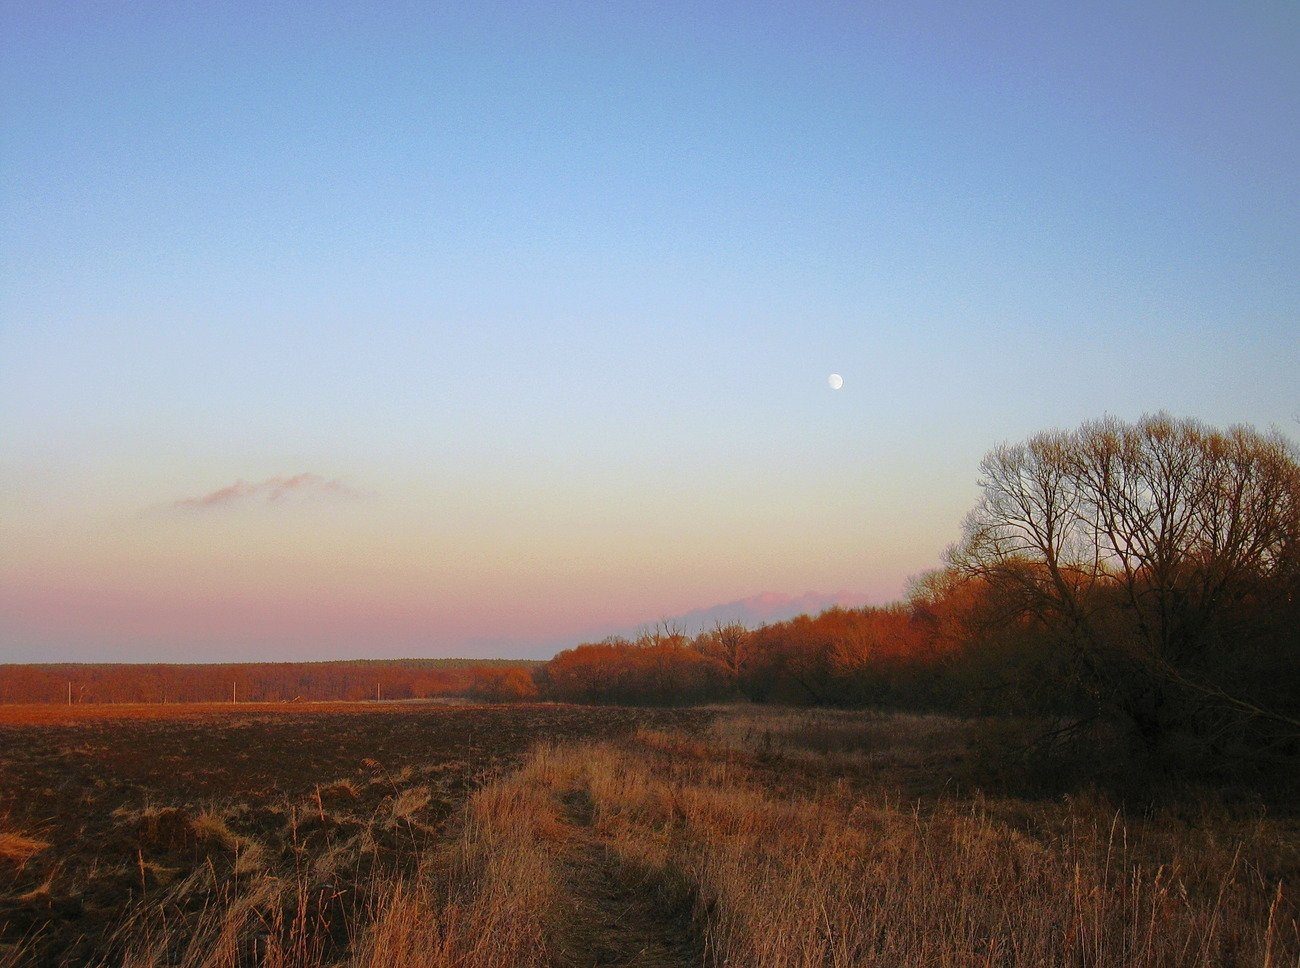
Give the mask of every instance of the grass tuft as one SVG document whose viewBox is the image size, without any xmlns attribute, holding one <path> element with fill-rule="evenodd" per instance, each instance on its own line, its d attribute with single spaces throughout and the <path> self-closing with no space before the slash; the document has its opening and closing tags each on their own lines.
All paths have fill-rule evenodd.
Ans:
<svg viewBox="0 0 1300 968">
<path fill-rule="evenodd" d="M 0 860 L 16 864 L 24 864 L 38 854 L 48 849 L 51 845 L 47 842 L 34 838 L 11 832 L 0 832 Z"/>
</svg>

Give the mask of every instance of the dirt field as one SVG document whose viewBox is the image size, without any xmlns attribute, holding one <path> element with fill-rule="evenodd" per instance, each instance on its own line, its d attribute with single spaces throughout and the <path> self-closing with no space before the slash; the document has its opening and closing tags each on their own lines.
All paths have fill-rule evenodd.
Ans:
<svg viewBox="0 0 1300 968">
<path fill-rule="evenodd" d="M 689 723 L 700 714 L 586 709 L 559 706 L 503 707 L 404 703 L 0 707 L 0 962 L 80 965 L 121 952 L 111 935 L 145 899 L 164 903 L 171 920 L 182 924 L 232 892 L 264 880 L 288 881 L 334 922 L 326 949 L 347 947 L 347 914 L 368 902 L 367 887 L 376 877 L 410 869 L 419 853 L 440 837 L 444 823 L 475 785 L 517 763 L 532 743 L 615 735 L 645 723 Z"/>
<path fill-rule="evenodd" d="M 0 709 L 0 967 L 50 965 L 150 968 L 547 968 L 739 966 L 806 968 L 962 966 L 1300 966 L 1300 826 L 1295 811 L 1191 789 L 1161 803 L 1119 803 L 1079 782 L 1068 794 L 1016 794 L 988 768 L 988 731 L 1016 726 L 934 716 L 743 707 L 672 711 L 557 706 L 448 706 L 398 703 L 363 705 Z"/>
</svg>

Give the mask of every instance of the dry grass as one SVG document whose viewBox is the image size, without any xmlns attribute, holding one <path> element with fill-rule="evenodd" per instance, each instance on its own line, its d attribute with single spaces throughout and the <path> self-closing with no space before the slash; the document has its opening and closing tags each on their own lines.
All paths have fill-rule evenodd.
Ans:
<svg viewBox="0 0 1300 968">
<path fill-rule="evenodd" d="M 554 938 L 563 914 L 560 863 L 564 836 L 547 749 L 540 751 L 518 772 L 473 794 L 464 812 L 454 843 L 424 865 L 416 884 L 394 884 L 352 963 L 360 968 L 399 966 L 414 968 L 507 968 L 551 965 L 554 960 Z"/>
<path fill-rule="evenodd" d="M 0 832 L 0 861 L 16 864 L 21 864 L 26 862 L 36 855 L 49 848 L 50 844 L 44 841 L 11 832 Z"/>
<path fill-rule="evenodd" d="M 1280 965 L 1300 963 L 1295 904 L 1270 864 L 1295 855 L 1294 832 L 1262 820 L 1236 829 L 1222 819 L 1208 831 L 1168 815 L 1130 823 L 1104 803 L 1086 800 L 1044 804 L 980 800 L 901 803 L 817 768 L 801 783 L 789 764 L 869 754 L 875 744 L 919 724 L 908 761 L 923 763 L 953 724 L 815 716 L 747 712 L 701 736 L 645 730 L 628 744 L 588 743 L 539 750 L 521 772 L 476 794 L 457 851 L 460 883 L 475 886 L 441 907 L 427 895 L 398 892 L 371 935 L 365 965 L 486 966 L 607 963 L 591 955 L 593 939 L 582 936 L 584 891 L 562 872 L 576 859 L 590 863 L 594 842 L 647 893 L 664 900 L 689 898 L 693 917 L 677 928 L 700 936 L 699 958 L 639 964 L 751 965 L 772 968 L 1016 965 L 1157 966 Z M 768 773 L 774 734 L 785 748 L 780 782 Z M 657 926 L 622 925 L 642 947 Z"/>
<path fill-rule="evenodd" d="M 433 798 L 432 790 L 424 784 L 404 789 L 394 798 L 391 807 L 391 813 L 394 820 L 401 821 L 408 821 L 429 805 Z"/>
<path fill-rule="evenodd" d="M 242 838 L 231 830 L 224 817 L 212 810 L 206 810 L 190 821 L 190 826 L 198 841 L 236 852 L 242 844 Z"/>
<path fill-rule="evenodd" d="M 349 778 L 342 778 L 318 787 L 318 796 L 325 798 L 337 798 L 351 800 L 355 800 L 361 795 L 357 784 Z"/>
<path fill-rule="evenodd" d="M 171 843 L 180 831 L 218 853 L 186 874 L 140 855 L 141 904 L 119 933 L 112 963 L 137 968 L 498 968 L 601 965 L 808 968 L 959 966 L 1300 966 L 1300 932 L 1293 892 L 1300 865 L 1300 841 L 1294 823 L 1232 810 L 1210 797 L 1133 815 L 1096 795 L 1041 801 L 986 795 L 947 784 L 969 751 L 969 727 L 943 718 L 740 709 L 723 713 L 705 729 L 646 727 L 621 740 L 544 742 L 517 767 L 474 789 L 445 828 L 423 823 L 440 772 L 432 766 L 321 785 L 276 809 L 289 831 L 274 849 L 242 832 L 248 810 L 237 806 L 191 814 L 165 807 L 122 816 L 121 822 Z M 196 917 L 177 917 L 189 898 L 211 899 Z M 369 816 L 345 813 L 373 791 Z"/>
<path fill-rule="evenodd" d="M 546 755 L 539 755 L 518 773 L 473 793 L 449 842 L 424 852 L 415 871 L 376 870 L 364 888 L 368 900 L 361 907 L 335 910 L 356 934 L 345 964 L 357 968 L 524 968 L 554 964 L 554 938 L 561 919 L 560 860 L 564 829 L 558 817 Z M 128 968 L 239 968 L 251 964 L 274 966 L 319 966 L 336 963 L 326 954 L 328 926 L 320 923 L 321 900 L 312 875 L 283 877 L 261 876 L 177 934 L 169 930 L 154 910 L 145 912 L 120 933 L 127 942 L 122 962 Z M 407 802 L 427 802 L 427 788 L 417 788 Z M 204 829 L 216 826 L 210 817 Z"/>
<path fill-rule="evenodd" d="M 540 750 L 519 776 L 476 797 L 480 883 L 510 886 L 512 865 L 552 857 L 537 846 L 548 842 L 571 855 L 584 841 L 569 828 L 584 824 L 625 870 L 637 871 L 646 891 L 690 896 L 706 964 L 793 968 L 834 966 L 1009 965 L 1163 966 L 1295 964 L 1300 957 L 1295 905 L 1273 866 L 1295 853 L 1294 832 L 1262 820 L 1237 829 L 1223 821 L 1209 831 L 1167 815 L 1130 823 L 1107 805 L 1089 800 L 1043 804 L 972 800 L 903 804 L 840 777 L 827 782 L 821 769 L 806 783 L 790 775 L 790 761 L 840 760 L 847 749 L 877 743 L 882 729 L 907 730 L 908 722 L 863 721 L 856 737 L 851 722 L 835 717 L 809 732 L 808 716 L 746 713 L 741 719 L 766 719 L 766 729 L 725 721 L 704 737 L 646 731 L 627 744 L 592 743 Z M 476 895 L 479 936 L 486 961 L 416 961 L 418 965 L 513 964 L 493 940 L 509 924 L 510 889 Z M 552 862 L 531 878 L 534 931 L 549 924 L 535 912 L 568 908 Z M 544 823 L 549 836 L 507 839 L 523 804 Z M 777 781 L 763 765 L 772 755 L 768 732 L 783 737 L 789 748 Z M 943 728 L 923 722 L 911 760 L 923 762 Z M 555 951 L 572 925 L 552 923 L 549 944 Z M 582 820 L 556 808 L 576 799 L 586 805 Z M 543 931 L 528 949 L 544 951 L 549 938 Z M 801 734 L 817 737 L 812 747 L 798 745 Z"/>
</svg>

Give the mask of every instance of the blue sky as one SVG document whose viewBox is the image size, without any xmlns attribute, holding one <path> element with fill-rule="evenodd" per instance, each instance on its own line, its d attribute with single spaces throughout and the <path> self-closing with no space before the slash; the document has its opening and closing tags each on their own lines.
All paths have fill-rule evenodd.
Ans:
<svg viewBox="0 0 1300 968">
<path fill-rule="evenodd" d="M 1293 4 L 490 5 L 8 4 L 0 15 L 0 438 L 0 523 L 11 538 L 0 565 L 0 658 L 316 655 L 544 651 L 569 637 L 772 592 L 896 595 L 908 574 L 936 564 L 974 496 L 976 462 L 993 443 L 1110 412 L 1129 417 L 1154 409 L 1297 432 L 1300 298 L 1300 8 Z M 343 482 L 361 498 L 222 507 L 198 521 L 152 511 L 232 485 L 308 473 Z"/>
</svg>

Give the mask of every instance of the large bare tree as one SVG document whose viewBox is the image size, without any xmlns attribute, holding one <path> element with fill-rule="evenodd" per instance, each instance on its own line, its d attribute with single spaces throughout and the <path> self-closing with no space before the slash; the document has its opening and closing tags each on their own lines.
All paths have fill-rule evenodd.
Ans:
<svg viewBox="0 0 1300 968">
<path fill-rule="evenodd" d="M 1293 447 L 1281 436 L 1238 426 L 1223 432 L 1158 413 L 1130 424 L 1110 418 L 1086 424 L 1072 432 L 1043 432 L 1024 443 L 997 447 L 981 462 L 981 499 L 968 517 L 962 542 L 949 553 L 955 565 L 1011 592 L 1071 649 L 1082 679 L 1099 700 L 1120 705 L 1153 740 L 1169 729 L 1175 694 L 1198 696 L 1198 708 L 1227 711 L 1297 729 L 1300 722 L 1229 691 L 1210 672 L 1220 655 L 1268 624 L 1239 622 L 1240 616 L 1274 613 L 1295 595 L 1300 539 L 1300 470 Z"/>
</svg>

